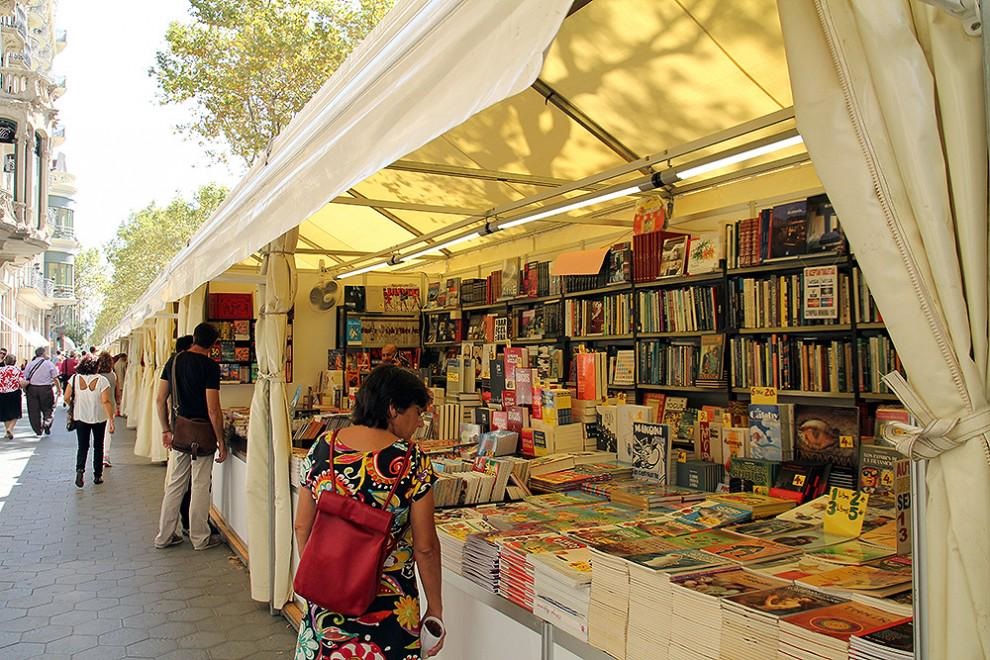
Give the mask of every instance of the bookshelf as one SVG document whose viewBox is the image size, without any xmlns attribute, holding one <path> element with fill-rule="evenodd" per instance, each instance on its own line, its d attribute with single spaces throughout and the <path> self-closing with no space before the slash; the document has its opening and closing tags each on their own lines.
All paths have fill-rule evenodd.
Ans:
<svg viewBox="0 0 990 660">
<path fill-rule="evenodd" d="M 218 341 L 210 350 L 210 357 L 219 364 L 221 375 L 221 384 L 251 384 L 257 380 L 255 320 L 253 316 L 253 294 L 225 293 L 210 293 L 208 297 L 207 320 L 217 328 L 219 335 Z"/>
<path fill-rule="evenodd" d="M 656 391 L 694 395 L 709 400 L 748 400 L 750 387 L 776 384 L 783 400 L 810 400 L 822 405 L 846 406 L 861 403 L 882 403 L 896 400 L 875 376 L 900 365 L 853 257 L 846 254 L 823 254 L 776 261 L 748 267 L 727 269 L 724 260 L 714 272 L 641 281 L 615 283 L 572 290 L 565 276 L 561 294 L 506 299 L 486 304 L 465 305 L 457 309 L 424 310 L 424 316 L 461 312 L 466 333 L 473 317 L 495 315 L 509 318 L 509 338 L 490 342 L 465 335 L 464 341 L 527 346 L 546 345 L 563 347 L 568 361 L 574 345 L 631 344 L 636 351 L 637 373 L 635 386 L 609 386 L 610 390 Z M 836 266 L 837 320 L 809 320 L 803 317 L 801 289 L 804 268 Z M 553 336 L 519 337 L 514 315 L 520 310 L 563 304 L 565 333 Z M 700 386 L 693 384 L 703 340 L 723 336 L 726 385 Z M 694 367 L 676 378 L 647 377 L 641 355 L 649 349 L 693 354 Z M 587 327 L 590 303 L 597 301 L 613 327 L 628 318 L 628 332 L 586 335 L 572 330 Z M 770 364 L 782 358 L 784 349 L 798 360 L 789 381 L 771 369 L 755 369 L 755 362 Z M 451 349 L 461 341 L 425 342 L 424 348 Z M 744 366 L 741 352 L 757 356 Z M 570 373 L 569 362 L 565 362 L 564 373 Z M 817 370 L 808 360 L 817 359 Z M 625 296 L 621 304 L 614 297 Z"/>
</svg>

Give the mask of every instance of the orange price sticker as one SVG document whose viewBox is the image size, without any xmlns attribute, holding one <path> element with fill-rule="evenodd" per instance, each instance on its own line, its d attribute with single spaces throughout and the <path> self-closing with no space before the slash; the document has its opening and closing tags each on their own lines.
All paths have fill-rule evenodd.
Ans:
<svg viewBox="0 0 990 660">
<path fill-rule="evenodd" d="M 756 405 L 767 404 L 777 404 L 777 389 L 773 387 L 751 387 L 751 403 Z"/>
</svg>

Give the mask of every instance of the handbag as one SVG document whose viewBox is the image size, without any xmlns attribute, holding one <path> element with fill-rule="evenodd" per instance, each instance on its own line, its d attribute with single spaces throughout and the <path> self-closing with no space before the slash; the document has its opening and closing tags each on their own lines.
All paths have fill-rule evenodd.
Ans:
<svg viewBox="0 0 990 660">
<path fill-rule="evenodd" d="M 76 427 L 76 421 L 74 418 L 74 405 L 77 393 L 76 376 L 73 376 L 72 381 L 73 395 L 71 401 L 68 402 L 67 409 L 66 430 L 70 432 L 74 431 Z"/>
<path fill-rule="evenodd" d="M 184 453 L 189 453 L 194 461 L 200 456 L 211 456 L 217 451 L 218 445 L 217 438 L 211 421 L 184 417 L 179 414 L 179 391 L 176 378 L 176 365 L 179 355 L 178 353 L 173 357 L 171 371 L 171 395 L 174 419 L 172 449 Z"/>
<path fill-rule="evenodd" d="M 348 616 L 359 616 L 366 613 L 377 595 L 384 564 L 397 543 L 390 532 L 394 516 L 387 508 L 402 480 L 409 474 L 412 444 L 404 456 L 402 469 L 381 509 L 340 494 L 332 490 L 323 491 L 318 498 L 316 517 L 308 540 L 302 554 L 293 583 L 295 592 L 310 602 L 331 611 Z M 331 440 L 329 464 L 333 472 L 336 435 L 335 431 Z"/>
</svg>

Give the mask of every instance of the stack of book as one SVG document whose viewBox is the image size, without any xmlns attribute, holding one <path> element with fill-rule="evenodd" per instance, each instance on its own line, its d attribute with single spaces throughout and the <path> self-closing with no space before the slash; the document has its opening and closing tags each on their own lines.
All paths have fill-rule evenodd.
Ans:
<svg viewBox="0 0 990 660">
<path fill-rule="evenodd" d="M 463 549 L 462 575 L 489 592 L 495 594 L 499 594 L 499 584 L 500 580 L 498 547 L 495 539 L 500 537 L 496 534 L 476 534 L 468 536 Z"/>
<path fill-rule="evenodd" d="M 794 586 L 782 586 L 774 589 L 744 593 L 725 598 L 722 603 L 723 632 L 721 650 L 721 657 L 725 660 L 750 660 L 754 658 L 775 657 L 779 644 L 779 621 L 782 617 L 822 608 L 844 602 L 841 598 Z"/>
<path fill-rule="evenodd" d="M 618 659 L 625 658 L 627 621 L 629 606 L 629 580 L 628 563 L 623 558 L 592 548 L 591 559 L 593 568 L 590 593 L 589 612 L 589 635 L 588 640 L 591 644 Z"/>
<path fill-rule="evenodd" d="M 865 633 L 881 627 L 904 622 L 902 617 L 854 602 L 846 602 L 828 607 L 791 615 L 780 619 L 778 657 L 809 657 L 844 660 L 849 657 L 849 640 L 853 635 Z"/>
<path fill-rule="evenodd" d="M 719 561 L 697 550 L 667 550 L 658 552 L 629 556 L 629 606 L 628 635 L 626 655 L 629 660 L 650 660 L 666 657 L 670 638 L 670 622 L 672 614 L 670 591 L 670 577 L 681 573 L 693 572 L 719 566 Z"/>
<path fill-rule="evenodd" d="M 611 501 L 628 505 L 647 510 L 679 508 L 685 503 L 704 499 L 706 494 L 701 491 L 673 486 L 668 486 L 649 481 L 639 481 L 626 483 L 609 491 L 609 497 Z"/>
<path fill-rule="evenodd" d="M 579 452 L 585 450 L 584 425 L 568 423 L 563 425 L 549 424 L 541 420 L 531 420 L 534 449 L 536 456 L 573 452 Z"/>
<path fill-rule="evenodd" d="M 533 610 L 534 614 L 584 641 L 588 640 L 588 616 L 592 570 L 590 549 L 583 547 L 578 549 L 549 554 L 533 555 L 534 581 L 534 595 Z"/>
<path fill-rule="evenodd" d="M 435 405 L 434 414 L 434 424 L 437 430 L 437 439 L 444 440 L 452 440 L 460 438 L 460 431 L 462 420 L 462 410 L 458 404 L 447 404 Z"/>
<path fill-rule="evenodd" d="M 480 519 L 465 519 L 448 522 L 437 525 L 438 536 L 441 546 L 442 566 L 457 574 L 462 575 L 464 546 L 469 536 L 473 534 L 489 533 L 495 531 L 489 524 Z"/>
<path fill-rule="evenodd" d="M 503 597 L 529 611 L 533 611 L 534 591 L 534 567 L 532 559 L 536 555 L 554 554 L 570 550 L 579 550 L 585 545 L 565 535 L 555 534 L 539 534 L 531 536 L 508 539 L 499 546 L 499 567 L 500 571 L 499 592 Z"/>
<path fill-rule="evenodd" d="M 849 660 L 910 660 L 914 659 L 913 621 L 908 620 L 875 630 L 854 635 L 849 641 Z"/>
<path fill-rule="evenodd" d="M 749 572 L 739 568 L 718 568 L 711 570 L 675 576 L 671 578 L 671 604 L 672 608 L 670 656 L 680 658 L 709 658 L 716 660 L 720 657 L 722 634 L 721 598 L 739 594 L 785 586 L 786 582 Z"/>
<path fill-rule="evenodd" d="M 686 524 L 711 529 L 744 522 L 748 522 L 751 518 L 751 512 L 736 506 L 711 499 L 707 499 L 700 502 L 693 503 L 678 510 L 672 514 L 675 519 Z"/>
<path fill-rule="evenodd" d="M 753 519 L 770 518 L 793 508 L 795 504 L 792 500 L 782 499 L 754 493 L 741 493 L 718 494 L 711 496 L 712 500 L 728 504 L 750 512 Z"/>
<path fill-rule="evenodd" d="M 490 502 L 496 481 L 496 477 L 483 473 L 470 470 L 459 472 L 440 472 L 433 488 L 435 502 L 437 507 L 458 506 Z"/>
</svg>

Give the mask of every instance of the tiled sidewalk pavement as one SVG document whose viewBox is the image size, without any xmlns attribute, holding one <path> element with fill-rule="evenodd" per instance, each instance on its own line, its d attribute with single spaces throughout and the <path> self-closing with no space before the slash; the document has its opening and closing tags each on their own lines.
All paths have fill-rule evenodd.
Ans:
<svg viewBox="0 0 990 660">
<path fill-rule="evenodd" d="M 85 488 L 74 487 L 75 436 L 64 431 L 64 411 L 59 407 L 52 436 L 36 439 L 24 418 L 18 426 L 15 440 L 0 439 L 0 659 L 17 660 L 29 658 L 68 659 L 162 658 L 183 660 L 291 657 L 296 635 L 283 618 L 269 616 L 267 605 L 250 600 L 247 572 L 225 545 L 198 553 L 187 543 L 160 551 L 153 548 L 165 470 L 133 455 L 134 430 L 118 430 L 112 448 L 113 467 L 105 470 L 105 484 L 93 486 L 91 469 L 87 469 Z"/>
</svg>

